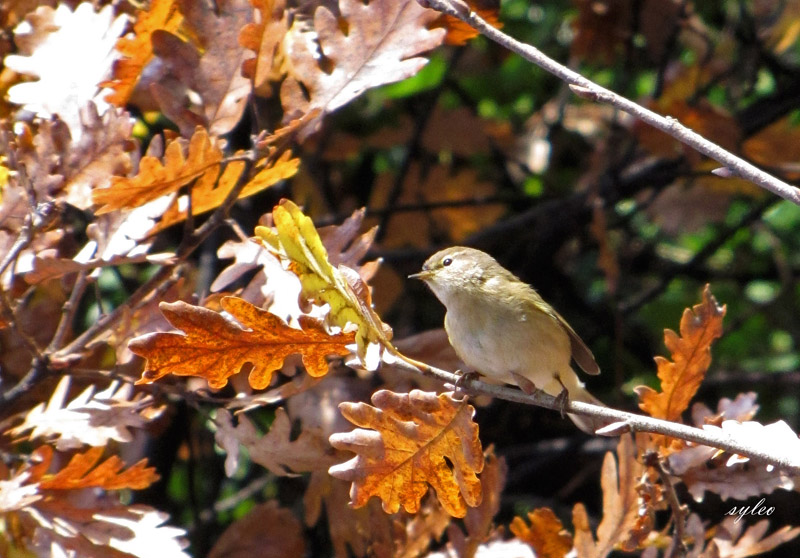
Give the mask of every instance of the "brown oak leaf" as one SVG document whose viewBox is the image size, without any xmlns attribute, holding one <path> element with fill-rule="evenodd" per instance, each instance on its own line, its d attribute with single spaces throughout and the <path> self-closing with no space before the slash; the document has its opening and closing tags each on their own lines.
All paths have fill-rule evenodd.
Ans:
<svg viewBox="0 0 800 558">
<path fill-rule="evenodd" d="M 250 558 L 254 557 L 269 558 L 299 557 L 305 555 L 304 534 L 300 522 L 289 509 L 279 507 L 278 501 L 272 500 L 257 505 L 244 516 L 234 522 L 220 535 L 207 558 Z"/>
<path fill-rule="evenodd" d="M 129 344 L 131 351 L 147 359 L 146 369 L 138 383 L 151 383 L 168 374 L 197 376 L 205 378 L 212 388 L 219 389 L 226 385 L 229 377 L 237 373 L 248 363 L 253 366 L 248 379 L 253 389 L 263 389 L 269 385 L 274 371 L 280 369 L 286 356 L 300 353 L 309 375 L 322 376 L 328 372 L 327 356 L 332 354 L 343 356 L 351 353 L 345 346 L 355 340 L 352 333 L 329 334 L 320 323 L 310 318 L 301 317 L 299 322 L 302 329 L 292 328 L 276 316 L 237 297 L 226 297 L 221 300 L 222 308 L 240 323 L 234 323 L 215 311 L 181 302 L 159 304 L 161 311 L 171 324 L 186 333 L 150 333 L 132 340 Z"/>
<path fill-rule="evenodd" d="M 384 389 L 371 396 L 374 407 L 365 403 L 342 403 L 339 408 L 346 418 L 360 428 L 348 433 L 333 434 L 330 438 L 331 444 L 338 449 L 356 452 L 357 456 L 349 461 L 330 468 L 329 473 L 335 477 L 352 482 L 351 503 L 356 507 L 364 506 L 372 496 L 379 496 L 387 513 L 395 513 L 402 507 L 409 513 L 418 512 L 422 498 L 431 485 L 445 510 L 452 516 L 465 517 L 468 506 L 475 507 L 481 503 L 482 489 L 477 474 L 483 470 L 484 459 L 478 434 L 478 425 L 472 420 L 474 408 L 463 401 L 456 401 L 450 393 L 438 394 L 415 390 L 407 394 L 397 394 Z"/>
<path fill-rule="evenodd" d="M 258 12 L 259 21 L 245 25 L 239 35 L 239 43 L 244 47 L 256 53 L 256 57 L 246 59 L 242 66 L 242 74 L 252 80 L 255 93 L 261 96 L 269 96 L 271 92 L 270 81 L 278 81 L 283 73 L 281 66 L 284 57 L 281 47 L 282 42 L 288 30 L 288 22 L 285 0 L 250 0 Z"/>
<path fill-rule="evenodd" d="M 226 451 L 225 469 L 228 476 L 233 476 L 238 466 L 239 448 L 240 444 L 246 447 L 252 461 L 265 467 L 278 476 L 290 476 L 294 473 L 307 472 L 326 468 L 334 463 L 333 452 L 319 432 L 313 429 L 305 428 L 298 438 L 291 440 L 291 422 L 285 410 L 279 407 L 276 411 L 275 418 L 267 434 L 260 434 L 254 425 L 244 414 L 239 414 L 239 424 L 234 426 L 229 412 L 223 409 L 219 410 L 215 421 L 218 427 L 215 437 L 217 444 Z"/>
<path fill-rule="evenodd" d="M 707 284 L 702 295 L 702 302 L 691 309 L 685 310 L 680 323 L 680 336 L 671 330 L 665 330 L 665 344 L 672 354 L 672 361 L 660 356 L 655 358 L 661 383 L 661 392 L 645 386 L 635 388 L 640 399 L 639 407 L 653 417 L 676 422 L 689 405 L 705 375 L 711 363 L 710 347 L 713 341 L 722 335 L 722 321 L 726 311 L 726 305 L 719 306 Z"/>
<path fill-rule="evenodd" d="M 444 30 L 426 28 L 438 16 L 437 12 L 423 8 L 414 0 L 371 0 L 368 4 L 357 0 L 339 0 L 340 18 L 325 6 L 318 6 L 313 17 L 314 33 L 304 32 L 302 23 L 296 20 L 289 32 L 288 42 L 289 76 L 282 85 L 281 96 L 286 121 L 296 118 L 316 108 L 328 113 L 338 109 L 370 88 L 404 79 L 417 73 L 428 61 L 418 54 L 439 46 L 443 42 Z M 303 130 L 300 135 L 307 135 L 312 129 Z"/>
</svg>

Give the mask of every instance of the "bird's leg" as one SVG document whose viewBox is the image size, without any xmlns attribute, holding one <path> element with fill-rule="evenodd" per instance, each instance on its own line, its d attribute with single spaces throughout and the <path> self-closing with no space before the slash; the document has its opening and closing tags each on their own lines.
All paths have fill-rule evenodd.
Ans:
<svg viewBox="0 0 800 558">
<path fill-rule="evenodd" d="M 463 382 L 475 380 L 479 378 L 480 374 L 476 371 L 471 370 L 465 372 L 457 369 L 455 373 L 458 377 L 454 385 L 455 392 L 458 392 L 462 387 Z"/>
<path fill-rule="evenodd" d="M 558 374 L 555 374 L 555 378 L 561 386 L 562 389 L 555 399 L 559 407 L 562 419 L 565 418 L 566 412 L 566 408 L 569 402 L 569 394 L 567 389 L 563 382 Z"/>
</svg>

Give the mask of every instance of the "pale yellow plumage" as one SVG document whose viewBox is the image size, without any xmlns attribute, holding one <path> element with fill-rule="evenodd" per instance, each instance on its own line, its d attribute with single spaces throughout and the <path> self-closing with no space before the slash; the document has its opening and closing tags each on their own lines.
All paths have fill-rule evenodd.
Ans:
<svg viewBox="0 0 800 558">
<path fill-rule="evenodd" d="M 465 364 L 486 377 L 509 384 L 518 385 L 528 392 L 532 386 L 556 397 L 566 388 L 570 400 L 600 404 L 585 388 L 570 364 L 573 359 L 588 374 L 599 374 L 599 369 L 591 352 L 574 331 L 554 309 L 542 299 L 534 289 L 520 280 L 486 253 L 467 247 L 452 247 L 434 254 L 423 264 L 423 271 L 411 276 L 424 280 L 447 309 L 445 327 L 452 346 Z M 600 425 L 585 416 L 568 415 L 582 430 L 593 433 Z"/>
</svg>

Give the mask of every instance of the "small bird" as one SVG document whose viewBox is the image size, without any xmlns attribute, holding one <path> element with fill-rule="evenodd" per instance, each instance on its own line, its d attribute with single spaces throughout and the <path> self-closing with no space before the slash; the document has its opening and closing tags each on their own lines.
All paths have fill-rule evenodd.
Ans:
<svg viewBox="0 0 800 558">
<path fill-rule="evenodd" d="M 528 394 L 538 389 L 552 396 L 601 405 L 585 388 L 570 364 L 572 359 L 588 374 L 597 375 L 600 370 L 590 350 L 565 320 L 531 287 L 502 266 L 491 256 L 477 249 L 458 246 L 436 252 L 424 264 L 421 272 L 408 276 L 424 281 L 446 308 L 445 327 L 450 342 L 461 360 L 470 368 L 491 379 L 518 386 Z M 567 414 L 582 431 L 592 433 L 606 424 L 590 417 Z"/>
</svg>

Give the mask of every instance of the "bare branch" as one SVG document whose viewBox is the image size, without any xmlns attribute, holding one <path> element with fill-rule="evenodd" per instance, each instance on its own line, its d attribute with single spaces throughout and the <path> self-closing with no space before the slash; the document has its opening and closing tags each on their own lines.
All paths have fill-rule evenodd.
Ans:
<svg viewBox="0 0 800 558">
<path fill-rule="evenodd" d="M 459 0 L 417 0 L 425 7 L 433 9 L 462 20 L 492 40 L 521 56 L 569 84 L 572 91 L 581 97 L 610 104 L 660 130 L 722 164 L 729 170 L 730 176 L 738 176 L 800 206 L 800 190 L 793 186 L 765 172 L 700 135 L 683 125 L 675 118 L 662 116 L 595 83 L 548 57 L 533 46 L 520 42 L 490 25 L 463 2 Z"/>
</svg>

